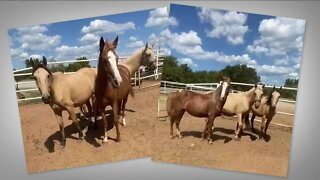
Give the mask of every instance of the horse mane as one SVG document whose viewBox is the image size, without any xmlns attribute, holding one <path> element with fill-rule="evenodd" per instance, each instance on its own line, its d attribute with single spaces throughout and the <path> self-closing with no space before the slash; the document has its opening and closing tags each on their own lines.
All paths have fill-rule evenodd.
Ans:
<svg viewBox="0 0 320 180">
<path fill-rule="evenodd" d="M 49 74 L 53 74 L 52 73 L 48 68 L 48 67 L 44 65 L 39 63 L 37 66 L 33 67 L 32 76 L 33 76 L 35 71 L 40 68 L 42 68 L 46 70 Z"/>
</svg>

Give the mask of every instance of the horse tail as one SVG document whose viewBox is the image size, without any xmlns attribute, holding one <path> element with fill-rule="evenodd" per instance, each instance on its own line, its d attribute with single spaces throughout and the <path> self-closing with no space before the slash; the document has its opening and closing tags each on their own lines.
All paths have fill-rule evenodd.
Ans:
<svg viewBox="0 0 320 180">
<path fill-rule="evenodd" d="M 132 85 L 129 89 L 130 96 L 131 95 L 134 99 L 135 94 L 134 89 L 133 91 Z"/>
</svg>

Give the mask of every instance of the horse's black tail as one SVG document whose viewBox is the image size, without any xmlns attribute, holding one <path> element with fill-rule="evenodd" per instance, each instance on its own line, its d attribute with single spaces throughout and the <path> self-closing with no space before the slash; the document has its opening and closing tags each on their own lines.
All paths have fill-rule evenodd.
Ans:
<svg viewBox="0 0 320 180">
<path fill-rule="evenodd" d="M 172 102 L 172 94 L 171 92 L 167 98 L 166 107 L 166 108 L 168 116 L 171 117 L 171 116 L 172 112 L 171 114 L 172 106 L 171 108 Z"/>
</svg>

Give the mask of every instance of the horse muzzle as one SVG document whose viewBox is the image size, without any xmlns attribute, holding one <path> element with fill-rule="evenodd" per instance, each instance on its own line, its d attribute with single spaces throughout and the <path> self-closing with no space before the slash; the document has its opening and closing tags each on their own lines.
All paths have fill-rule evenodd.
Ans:
<svg viewBox="0 0 320 180">
<path fill-rule="evenodd" d="M 116 78 L 112 80 L 112 84 L 115 88 L 119 88 L 122 84 L 122 81 L 118 81 Z"/>
<path fill-rule="evenodd" d="M 259 108 L 261 103 L 259 102 L 261 101 L 256 100 L 254 104 L 255 106 L 255 108 Z"/>
<path fill-rule="evenodd" d="M 51 96 L 50 95 L 48 96 L 42 96 L 42 99 L 45 104 L 49 104 L 49 103 L 51 100 Z"/>
</svg>

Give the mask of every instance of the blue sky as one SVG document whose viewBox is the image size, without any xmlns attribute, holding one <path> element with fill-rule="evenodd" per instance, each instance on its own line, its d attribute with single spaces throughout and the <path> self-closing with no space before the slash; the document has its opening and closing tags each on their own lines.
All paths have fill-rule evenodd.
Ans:
<svg viewBox="0 0 320 180">
<path fill-rule="evenodd" d="M 169 29 L 160 32 L 160 36 L 166 39 L 166 46 L 171 50 L 171 55 L 175 56 L 180 64 L 187 63 L 193 71 L 206 70 L 219 70 L 228 65 L 245 64 L 256 69 L 261 78 L 262 83 L 280 85 L 284 84 L 285 79 L 290 78 L 299 79 L 299 73 L 305 28 L 305 20 L 246 13 L 242 12 L 220 10 L 189 6 L 171 4 L 170 9 L 170 18 L 177 22 L 175 25 L 169 25 Z"/>
<path fill-rule="evenodd" d="M 165 30 L 168 24 L 173 24 L 177 23 L 168 18 L 168 11 L 166 7 L 161 8 L 151 9 L 145 10 L 111 15 L 96 17 L 61 22 L 23 27 L 16 28 L 8 30 L 10 44 L 10 48 L 13 68 L 20 69 L 25 67 L 24 61 L 30 57 L 42 57 L 44 54 L 49 60 L 54 59 L 58 61 L 69 60 L 75 59 L 82 56 L 89 58 L 98 58 L 98 44 L 101 36 L 111 41 L 119 34 L 119 41 L 117 50 L 118 56 L 128 56 L 138 49 L 143 48 L 146 43 L 155 43 L 156 48 L 158 48 L 159 40 L 156 35 Z M 97 61 L 91 64 L 96 66 Z"/>
</svg>

